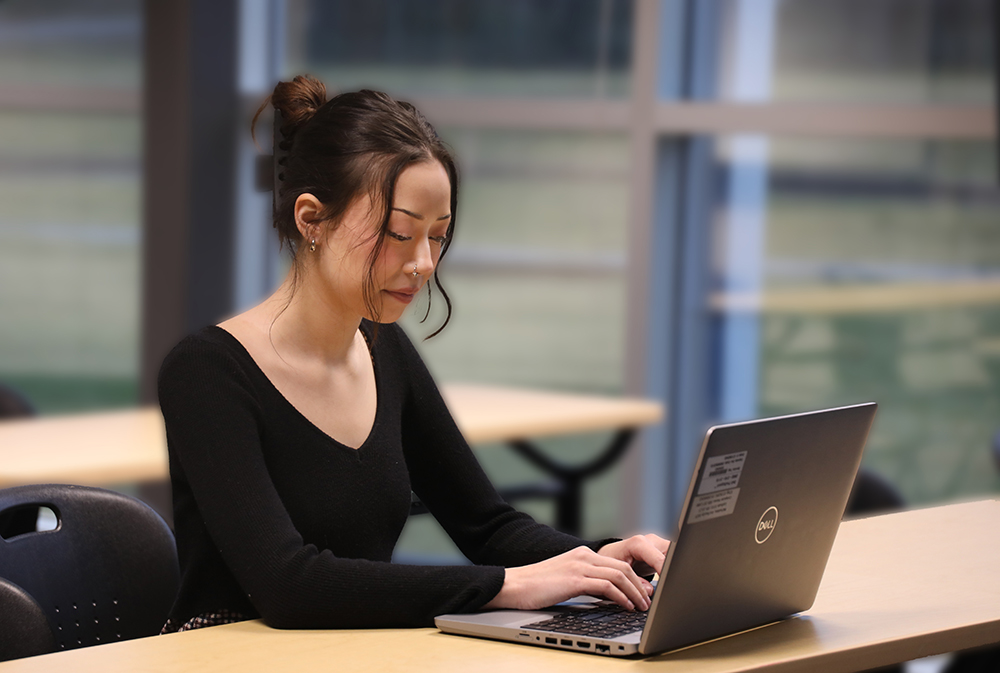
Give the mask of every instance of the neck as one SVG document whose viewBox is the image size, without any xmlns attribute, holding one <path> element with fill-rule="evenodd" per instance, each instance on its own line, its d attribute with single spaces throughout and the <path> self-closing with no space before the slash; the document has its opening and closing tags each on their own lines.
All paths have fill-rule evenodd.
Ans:
<svg viewBox="0 0 1000 673">
<path fill-rule="evenodd" d="M 280 356 L 299 356 L 318 359 L 331 365 L 343 363 L 347 360 L 362 318 L 331 298 L 329 294 L 318 292 L 316 287 L 307 281 L 308 272 L 300 273 L 293 292 L 294 270 L 291 270 L 277 291 L 264 302 L 271 319 L 271 340 Z"/>
</svg>

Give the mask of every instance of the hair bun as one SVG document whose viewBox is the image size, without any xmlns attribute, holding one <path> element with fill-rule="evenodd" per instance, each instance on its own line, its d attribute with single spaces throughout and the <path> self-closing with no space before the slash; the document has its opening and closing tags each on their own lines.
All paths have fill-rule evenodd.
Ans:
<svg viewBox="0 0 1000 673">
<path fill-rule="evenodd" d="M 298 75 L 290 82 L 279 82 L 275 87 L 271 97 L 271 102 L 275 110 L 280 111 L 282 115 L 283 126 L 283 133 L 286 137 L 290 137 L 296 129 L 308 122 L 327 101 L 327 92 L 324 84 L 310 75 Z"/>
</svg>

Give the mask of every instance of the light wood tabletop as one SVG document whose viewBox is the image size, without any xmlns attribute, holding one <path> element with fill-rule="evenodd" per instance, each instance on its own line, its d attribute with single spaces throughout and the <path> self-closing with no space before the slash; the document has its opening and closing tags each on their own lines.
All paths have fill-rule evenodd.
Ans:
<svg viewBox="0 0 1000 673">
<path fill-rule="evenodd" d="M 130 410 L 0 421 L 0 487 L 37 483 L 68 483 L 91 486 L 104 486 L 121 483 L 161 480 L 167 477 L 166 446 L 162 416 L 157 408 L 150 407 Z"/>
<path fill-rule="evenodd" d="M 158 409 L 150 408 L 0 422 L 0 488 L 29 483 L 70 483 L 95 486 L 166 479 L 167 467 L 163 420 Z M 442 393 L 465 437 L 472 444 L 602 430 L 639 427 L 658 421 L 663 415 L 662 405 L 648 400 L 550 392 L 528 389 L 466 384 L 445 384 Z"/>
<path fill-rule="evenodd" d="M 463 434 L 470 443 L 495 442 L 643 426 L 655 423 L 662 419 L 664 414 L 662 405 L 652 400 L 551 392 L 539 390 L 488 385 L 451 383 L 442 386 L 442 394 Z"/>
<path fill-rule="evenodd" d="M 461 673 L 469 671 L 502 672 L 677 671 L 688 673 L 792 672 L 829 673 L 854 671 L 1000 641 L 1000 575 L 995 564 L 1000 555 L 1000 501 L 989 499 L 844 522 L 841 527 L 814 607 L 800 616 L 744 633 L 675 652 L 644 658 L 619 659 L 441 634 L 433 629 L 314 631 L 278 631 L 254 621 L 40 656 L 0 664 L 0 673 L 34 673 L 61 669 L 78 673 L 213 671 L 301 671 L 312 670 Z"/>
</svg>

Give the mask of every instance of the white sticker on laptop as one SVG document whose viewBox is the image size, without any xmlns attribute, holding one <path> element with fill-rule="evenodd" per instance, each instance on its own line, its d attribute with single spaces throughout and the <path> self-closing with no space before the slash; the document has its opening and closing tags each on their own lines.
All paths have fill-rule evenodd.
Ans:
<svg viewBox="0 0 1000 673">
<path fill-rule="evenodd" d="M 711 457 L 707 458 L 697 493 L 701 495 L 731 489 L 738 486 L 741 474 L 748 451 L 734 453 Z"/>
<path fill-rule="evenodd" d="M 692 501 L 689 512 L 688 520 L 689 524 L 729 515 L 733 513 L 738 497 L 740 488 L 733 489 L 696 496 Z"/>
</svg>

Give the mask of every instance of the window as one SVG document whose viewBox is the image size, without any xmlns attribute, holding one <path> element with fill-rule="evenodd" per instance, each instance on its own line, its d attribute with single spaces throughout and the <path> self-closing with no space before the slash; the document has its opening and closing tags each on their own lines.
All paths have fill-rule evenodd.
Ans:
<svg viewBox="0 0 1000 673">
<path fill-rule="evenodd" d="M 0 191 L 0 379 L 23 393 L 43 413 L 135 404 L 137 397 L 140 277 L 140 178 L 141 124 L 139 107 L 141 67 L 141 7 L 139 2 L 76 2 L 70 6 L 14 0 L 0 6 Z"/>
</svg>

